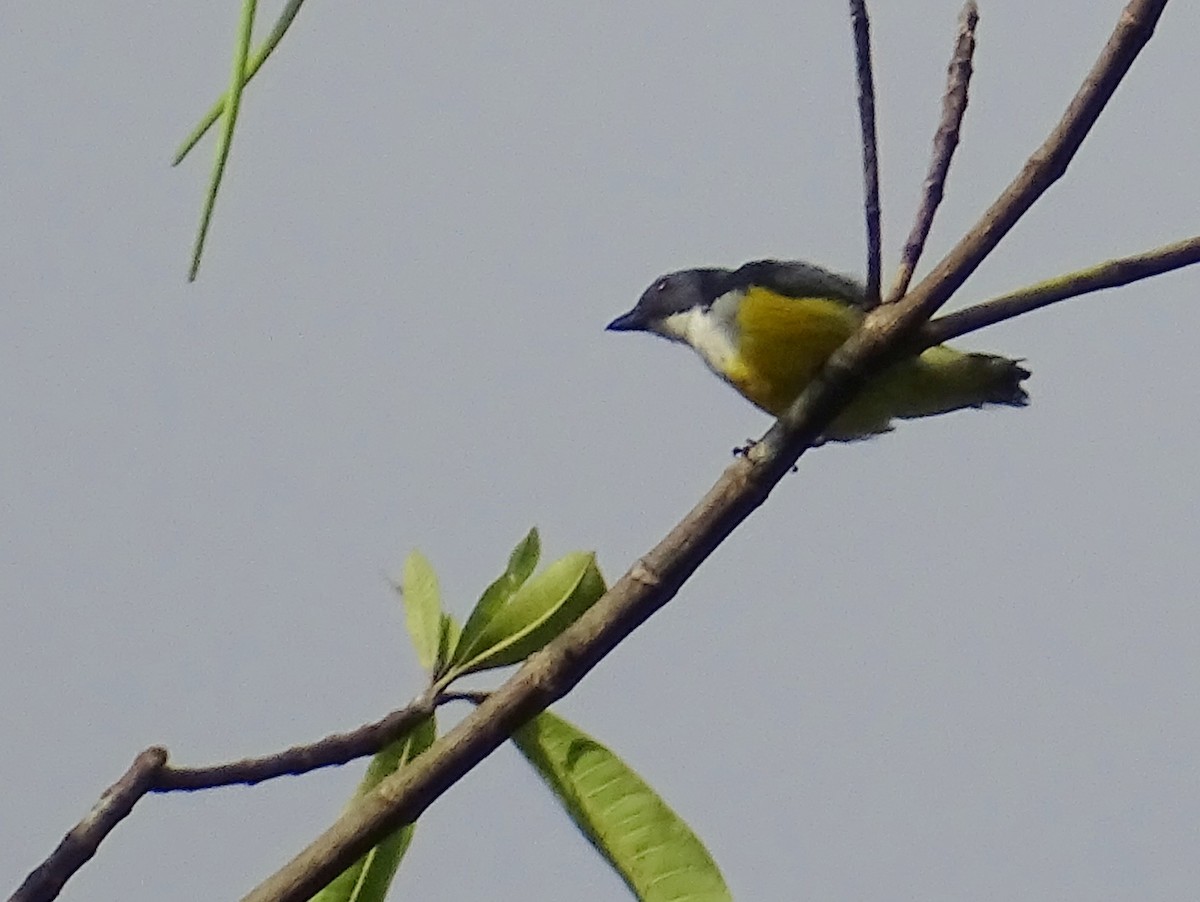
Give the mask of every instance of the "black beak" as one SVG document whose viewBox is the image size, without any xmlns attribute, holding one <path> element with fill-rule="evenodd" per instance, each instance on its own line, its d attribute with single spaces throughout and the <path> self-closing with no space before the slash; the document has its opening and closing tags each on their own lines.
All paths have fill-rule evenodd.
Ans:
<svg viewBox="0 0 1200 902">
<path fill-rule="evenodd" d="M 641 331 L 645 329 L 644 322 L 636 308 L 616 318 L 606 326 L 606 330 L 611 331 Z"/>
</svg>

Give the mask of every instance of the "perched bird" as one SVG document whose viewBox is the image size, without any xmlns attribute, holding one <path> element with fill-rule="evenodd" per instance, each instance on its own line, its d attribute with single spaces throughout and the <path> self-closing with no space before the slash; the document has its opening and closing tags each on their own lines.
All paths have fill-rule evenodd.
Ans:
<svg viewBox="0 0 1200 902">
<path fill-rule="evenodd" d="M 863 286 L 855 280 L 804 262 L 764 260 L 747 263 L 734 270 L 713 268 L 683 270 L 660 277 L 643 294 L 633 309 L 609 323 L 607 330 L 649 332 L 690 346 L 717 375 L 764 411 L 777 416 L 789 407 L 834 351 L 856 329 L 866 315 Z M 891 430 L 893 418 L 916 418 L 990 404 L 1023 407 L 1029 400 L 1020 383 L 1031 374 L 1018 361 L 990 354 L 966 353 L 941 345 L 895 364 L 875 378 L 824 433 L 824 440 L 853 441 Z"/>
</svg>

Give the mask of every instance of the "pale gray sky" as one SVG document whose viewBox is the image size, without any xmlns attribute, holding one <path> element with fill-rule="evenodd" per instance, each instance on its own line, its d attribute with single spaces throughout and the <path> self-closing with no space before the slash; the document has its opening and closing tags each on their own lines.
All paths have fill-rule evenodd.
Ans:
<svg viewBox="0 0 1200 902">
<path fill-rule="evenodd" d="M 462 615 L 527 527 L 540 525 L 550 554 L 593 547 L 610 579 L 667 529 L 721 472 L 731 448 L 769 423 L 679 347 L 601 331 L 661 271 L 776 255 L 862 272 L 863 238 L 849 31 L 844 3 L 386 4 L 359 9 L 312 2 L 249 92 L 200 281 L 183 282 L 213 146 L 171 171 L 169 154 L 225 82 L 239 4 L 10 3 L 0 33 L 0 262 L 3 268 L 0 483 L 1 876 L 13 888 L 146 744 L 164 742 L 179 762 L 204 763 L 278 749 L 377 717 L 417 692 L 421 678 L 384 576 L 416 545 L 438 566 L 450 608 Z M 963 345 L 1028 358 L 1032 406 L 907 424 L 879 441 L 816 451 L 665 609 L 608 659 L 557 709 L 621 752 L 705 839 L 739 899 L 1193 899 L 1200 881 L 1200 611 L 1197 269 L 1079 300 L 968 338 Z M 1200 221 L 1197 5 L 1177 1 L 1067 176 L 965 287 L 959 303 L 1196 232 Z M 65 900 L 234 899 L 325 827 L 361 772 L 354 766 L 256 788 L 146 799 L 63 894 Z M 1057 118 L 1117 18 L 1121 0 L 983 0 L 977 70 L 964 138 L 927 263 L 979 214 Z M 505 748 L 435 805 L 422 822 L 398 882 L 399 899 L 612 899 L 624 893 L 513 752 Z M 888 264 L 908 228 L 937 114 L 959 0 L 874 4 Z"/>
</svg>

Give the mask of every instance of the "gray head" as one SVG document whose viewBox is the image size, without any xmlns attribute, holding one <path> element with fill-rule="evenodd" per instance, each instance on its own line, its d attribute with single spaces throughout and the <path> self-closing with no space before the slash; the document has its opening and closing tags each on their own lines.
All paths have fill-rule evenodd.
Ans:
<svg viewBox="0 0 1200 902">
<path fill-rule="evenodd" d="M 729 279 L 732 271 L 725 269 L 710 268 L 684 270 L 661 276 L 643 293 L 633 309 L 612 321 L 606 328 L 612 331 L 640 331 L 661 332 L 661 326 L 669 317 L 695 309 L 707 309 L 720 296 L 730 290 Z"/>
<path fill-rule="evenodd" d="M 660 277 L 643 294 L 633 309 L 609 324 L 607 328 L 614 331 L 648 331 L 674 338 L 680 338 L 672 329 L 664 328 L 673 317 L 677 323 L 684 318 L 677 315 L 691 312 L 708 313 L 715 301 L 728 293 L 758 285 L 785 297 L 801 298 L 808 297 L 828 298 L 853 306 L 862 306 L 864 301 L 863 287 L 855 280 L 802 261 L 783 261 L 767 259 L 749 262 L 734 270 L 711 268 L 683 270 Z"/>
</svg>

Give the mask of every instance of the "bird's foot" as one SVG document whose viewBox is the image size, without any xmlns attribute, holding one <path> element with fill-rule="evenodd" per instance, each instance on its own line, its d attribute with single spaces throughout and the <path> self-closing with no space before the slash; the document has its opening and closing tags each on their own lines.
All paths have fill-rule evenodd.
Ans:
<svg viewBox="0 0 1200 902">
<path fill-rule="evenodd" d="M 759 443 L 757 439 L 748 438 L 743 445 L 738 446 L 731 450 L 734 457 L 747 457 L 753 448 Z"/>
<path fill-rule="evenodd" d="M 743 445 L 735 447 L 732 451 L 733 457 L 741 457 L 748 458 L 751 452 L 756 446 L 760 444 L 759 440 L 749 438 Z M 790 472 L 794 473 L 798 472 L 798 464 L 794 464 L 790 469 Z"/>
</svg>

